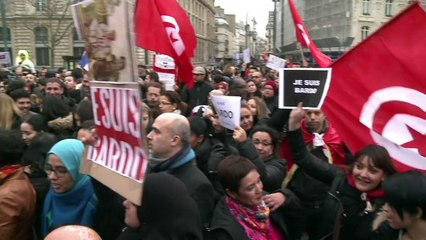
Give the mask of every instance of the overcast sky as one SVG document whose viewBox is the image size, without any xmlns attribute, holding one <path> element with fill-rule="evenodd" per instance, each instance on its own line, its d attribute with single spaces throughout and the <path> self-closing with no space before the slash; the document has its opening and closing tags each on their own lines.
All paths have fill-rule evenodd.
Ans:
<svg viewBox="0 0 426 240">
<path fill-rule="evenodd" d="M 251 20 L 255 17 L 257 24 L 257 31 L 259 36 L 264 37 L 265 35 L 265 28 L 268 21 L 268 17 L 269 11 L 273 11 L 273 4 L 272 0 L 215 0 L 215 5 L 220 6 L 225 9 L 225 14 L 235 14 L 237 21 L 246 21 L 246 14 L 248 21 L 251 26 L 252 24 Z"/>
</svg>

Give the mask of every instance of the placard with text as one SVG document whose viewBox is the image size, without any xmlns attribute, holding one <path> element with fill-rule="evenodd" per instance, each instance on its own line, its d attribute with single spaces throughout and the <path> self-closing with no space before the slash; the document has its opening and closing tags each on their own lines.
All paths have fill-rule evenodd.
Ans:
<svg viewBox="0 0 426 240">
<path fill-rule="evenodd" d="M 212 96 L 212 101 L 219 118 L 219 120 L 224 127 L 231 130 L 235 130 L 236 127 L 239 126 L 240 122 L 241 102 L 241 97 L 237 96 Z"/>
<path fill-rule="evenodd" d="M 279 108 L 286 109 L 291 109 L 296 108 L 299 102 L 303 102 L 303 107 L 306 109 L 320 109 L 322 106 L 328 91 L 331 79 L 331 68 L 280 68 L 279 89 Z"/>
<path fill-rule="evenodd" d="M 142 184 L 145 177 L 148 161 L 148 156 L 143 139 L 143 134 L 141 119 L 141 104 L 138 86 L 136 83 L 119 83 L 91 82 L 91 96 L 93 105 L 94 117 L 98 139 L 96 144 L 87 148 L 86 155 L 87 161 L 85 161 L 84 171 L 115 191 L 137 204 L 141 201 Z"/>
</svg>

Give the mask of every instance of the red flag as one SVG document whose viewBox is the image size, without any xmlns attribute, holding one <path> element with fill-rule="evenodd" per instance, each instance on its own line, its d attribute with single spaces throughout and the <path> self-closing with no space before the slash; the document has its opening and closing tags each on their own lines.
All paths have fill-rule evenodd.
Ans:
<svg viewBox="0 0 426 240">
<path fill-rule="evenodd" d="M 196 33 L 186 12 L 176 0 L 138 0 L 136 4 L 135 21 L 136 44 L 140 47 L 170 56 L 175 59 L 178 70 L 178 75 L 179 79 L 185 82 L 191 87 L 193 83 L 193 71 L 192 59 L 194 56 L 197 43 Z"/>
<path fill-rule="evenodd" d="M 305 46 L 309 48 L 312 54 L 312 55 L 319 65 L 321 67 L 328 67 L 332 62 L 331 58 L 322 52 L 321 51 L 312 40 L 312 39 L 301 17 L 293 0 L 289 0 L 290 9 L 293 17 L 293 20 L 295 25 L 296 35 L 297 39 L 301 45 L 301 46 Z"/>
<path fill-rule="evenodd" d="M 418 3 L 411 6 L 338 60 L 332 65 L 333 75 L 329 92 L 325 102 L 324 109 L 328 117 L 344 140 L 354 152 L 359 150 L 367 144 L 378 144 L 384 146 L 395 160 L 397 167 L 402 171 L 415 168 L 417 169 L 426 170 L 426 77 L 425 73 L 426 65 L 426 13 Z"/>
</svg>

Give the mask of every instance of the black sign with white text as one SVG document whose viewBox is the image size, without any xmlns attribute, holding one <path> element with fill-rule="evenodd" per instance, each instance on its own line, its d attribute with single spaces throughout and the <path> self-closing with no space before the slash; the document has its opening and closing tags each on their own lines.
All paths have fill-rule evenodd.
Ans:
<svg viewBox="0 0 426 240">
<path fill-rule="evenodd" d="M 322 105 L 329 88 L 331 76 L 331 68 L 280 68 L 279 101 L 279 108 L 289 109 L 296 108 L 299 102 L 303 102 L 303 107 L 307 109 L 319 109 Z"/>
</svg>

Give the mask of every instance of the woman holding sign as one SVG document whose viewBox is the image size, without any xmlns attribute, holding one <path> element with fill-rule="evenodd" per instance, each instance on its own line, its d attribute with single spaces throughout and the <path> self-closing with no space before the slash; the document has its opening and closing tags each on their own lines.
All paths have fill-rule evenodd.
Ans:
<svg viewBox="0 0 426 240">
<path fill-rule="evenodd" d="M 294 159 L 300 168 L 313 177 L 331 186 L 327 196 L 325 199 L 321 209 L 323 212 L 321 222 L 317 235 L 314 239 L 344 239 L 359 240 L 370 239 L 372 236 L 372 223 L 378 212 L 384 204 L 385 193 L 382 188 L 382 182 L 395 173 L 396 171 L 393 161 L 386 149 L 378 145 L 368 145 L 357 153 L 350 174 L 345 174 L 341 168 L 323 161 L 308 152 L 303 137 L 301 129 L 301 121 L 305 115 L 305 111 L 302 108 L 302 103 L 297 108 L 292 110 L 289 119 L 289 130 L 288 134 L 290 142 L 291 149 Z"/>
<path fill-rule="evenodd" d="M 48 162 L 45 168 L 46 173 L 51 183 L 51 187 L 46 197 L 42 214 L 42 235 L 45 236 L 53 230 L 61 226 L 76 224 L 92 227 L 98 201 L 94 191 L 90 177 L 79 172 L 80 165 L 82 160 L 84 149 L 84 145 L 81 141 L 73 139 L 66 139 L 55 144 L 48 153 Z"/>
</svg>

